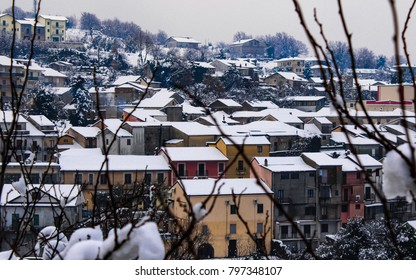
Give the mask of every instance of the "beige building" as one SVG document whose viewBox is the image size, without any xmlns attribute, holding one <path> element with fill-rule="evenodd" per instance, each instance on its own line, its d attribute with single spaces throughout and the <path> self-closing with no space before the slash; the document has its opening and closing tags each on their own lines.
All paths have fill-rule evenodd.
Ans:
<svg viewBox="0 0 416 280">
<path fill-rule="evenodd" d="M 415 109 L 414 105 L 415 93 L 413 85 L 403 85 L 403 89 L 402 98 L 400 97 L 399 90 L 400 90 L 399 85 L 379 85 L 377 92 L 377 100 L 371 100 L 365 101 L 364 105 L 366 110 L 373 111 L 393 111 L 397 109 L 401 109 L 403 104 L 405 110 L 414 111 Z M 358 103 L 353 105 L 355 105 L 356 109 L 362 111 L 363 109 Z"/>
<path fill-rule="evenodd" d="M 194 245 L 199 258 L 217 258 L 246 256 L 259 251 L 269 254 L 272 239 L 273 203 L 271 198 L 273 193 L 264 183 L 258 184 L 256 179 L 200 179 L 196 180 L 180 180 L 171 188 L 171 208 L 176 217 L 185 225 L 189 224 L 191 218 L 190 214 L 193 208 L 196 215 L 200 214 L 197 209 L 199 203 L 203 203 L 208 214 L 197 224 L 194 241 Z"/>
<path fill-rule="evenodd" d="M 62 42 L 66 41 L 66 24 L 68 20 L 66 17 L 60 16 L 41 15 L 38 17 L 38 21 L 41 25 L 45 26 L 45 40 L 48 41 L 58 42 Z"/>
<path fill-rule="evenodd" d="M 7 14 L 0 14 L 0 29 L 2 34 L 11 33 L 12 33 L 14 29 L 13 24 L 13 18 L 11 15 Z"/>
<path fill-rule="evenodd" d="M 43 41 L 64 42 L 66 41 L 66 26 L 68 19 L 65 17 L 61 16 L 39 15 L 38 20 L 36 24 L 36 35 L 35 39 Z M 11 34 L 16 30 L 16 39 L 25 39 L 30 40 L 34 34 L 35 28 L 35 19 L 16 19 L 15 23 L 12 15 L 8 14 L 0 14 L 0 31 L 4 34 Z"/>
</svg>

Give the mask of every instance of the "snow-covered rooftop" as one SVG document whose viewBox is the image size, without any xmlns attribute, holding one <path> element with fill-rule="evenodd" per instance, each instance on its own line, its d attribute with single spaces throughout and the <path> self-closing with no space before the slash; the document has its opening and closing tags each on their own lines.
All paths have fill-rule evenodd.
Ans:
<svg viewBox="0 0 416 280">
<path fill-rule="evenodd" d="M 344 132 L 332 132 L 331 135 L 331 140 L 337 143 L 342 143 L 354 145 L 380 145 L 377 141 L 373 140 L 361 135 L 349 135 L 348 139 Z"/>
<path fill-rule="evenodd" d="M 193 43 L 200 44 L 200 42 L 190 37 L 182 37 L 175 36 L 171 37 L 167 40 L 172 39 L 175 41 L 183 43 Z"/>
<path fill-rule="evenodd" d="M 228 137 L 221 137 L 226 145 L 270 145 L 270 141 L 264 136 L 232 136 Z"/>
<path fill-rule="evenodd" d="M 310 152 L 306 153 L 303 153 L 302 156 L 306 157 L 320 166 L 338 166 L 342 165 L 340 162 L 324 153 L 320 152 Z"/>
<path fill-rule="evenodd" d="M 43 115 L 30 115 L 30 118 L 39 125 L 42 126 L 55 126 L 55 124 L 45 116 Z"/>
<path fill-rule="evenodd" d="M 271 101 L 247 101 L 247 102 L 251 107 L 256 108 L 262 108 L 273 109 L 277 109 L 280 107 Z"/>
<path fill-rule="evenodd" d="M 60 72 L 55 70 L 51 68 L 43 68 L 42 73 L 45 77 L 58 77 L 65 78 L 68 77 L 64 74 L 60 73 Z"/>
<path fill-rule="evenodd" d="M 73 126 L 69 129 L 71 129 L 83 136 L 87 138 L 95 138 L 101 131 L 101 129 L 97 127 L 85 127 L 77 126 Z"/>
<path fill-rule="evenodd" d="M 302 78 L 293 72 L 277 72 L 279 75 L 283 77 L 287 80 L 298 81 L 303 82 L 307 82 L 307 80 L 303 78 Z"/>
<path fill-rule="evenodd" d="M 217 148 L 213 147 L 166 147 L 162 151 L 173 161 L 228 161 L 228 158 L 221 153 Z"/>
<path fill-rule="evenodd" d="M 62 198 L 66 201 L 65 206 L 76 206 L 80 201 L 76 199 L 79 195 L 83 196 L 78 186 L 75 186 L 72 184 L 61 185 L 57 184 L 51 185 L 47 184 L 43 185 L 32 185 L 27 185 L 27 190 L 30 191 L 34 189 L 38 189 L 47 194 L 51 196 L 56 201 L 53 201 L 48 198 L 45 206 L 49 206 L 53 203 L 60 203 Z M 2 191 L 1 198 L 1 206 L 15 206 L 15 200 L 21 196 L 18 190 L 17 190 L 10 184 L 5 184 Z M 35 205 L 39 206 L 42 205 L 42 200 Z M 18 204 L 22 204 L 21 200 Z M 81 203 L 83 199 L 81 197 Z"/>
<path fill-rule="evenodd" d="M 218 101 L 229 107 L 242 107 L 242 105 L 241 105 L 235 101 L 231 99 L 220 99 L 222 98 L 215 100 Z M 210 106 L 212 104 L 211 102 Z"/>
<path fill-rule="evenodd" d="M 112 84 L 112 85 L 117 86 L 119 86 L 128 82 L 133 82 L 138 80 L 142 77 L 141 76 L 133 75 L 130 75 L 126 76 L 119 76 Z"/>
<path fill-rule="evenodd" d="M 105 119 L 104 122 L 105 125 L 108 130 L 120 137 L 132 137 L 132 134 L 130 133 L 126 130 L 122 128 L 120 128 L 123 123 L 121 120 L 117 119 Z"/>
<path fill-rule="evenodd" d="M 61 166 L 61 171 L 99 171 L 105 159 L 105 155 L 102 155 L 101 150 L 97 148 L 98 149 L 72 149 L 60 153 L 59 162 Z M 150 171 L 155 170 L 170 170 L 170 168 L 163 156 L 128 155 L 108 155 L 108 167 L 110 171 L 142 171 L 146 170 Z M 105 164 L 103 169 L 105 172 Z"/>
<path fill-rule="evenodd" d="M 67 18 L 63 16 L 49 15 L 39 15 L 42 17 L 46 19 L 52 20 L 55 21 L 65 21 L 69 20 Z"/>
<path fill-rule="evenodd" d="M 254 159 L 258 161 L 261 166 L 273 172 L 287 172 L 316 171 L 316 169 L 305 163 L 303 159 L 298 156 L 293 157 L 255 157 Z"/>
<path fill-rule="evenodd" d="M 253 194 L 267 194 L 273 193 L 268 186 L 264 183 L 260 181 L 260 186 L 255 178 L 248 178 L 246 179 L 222 179 L 218 180 L 212 179 L 206 179 L 184 180 L 178 181 L 186 193 L 187 195 L 194 196 L 219 195 L 232 195 L 233 193 L 236 195 L 244 194 L 248 195 Z"/>
</svg>

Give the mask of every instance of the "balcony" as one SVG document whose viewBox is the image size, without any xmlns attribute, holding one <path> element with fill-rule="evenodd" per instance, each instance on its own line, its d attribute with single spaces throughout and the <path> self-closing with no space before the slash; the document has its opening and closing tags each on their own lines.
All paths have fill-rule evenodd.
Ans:
<svg viewBox="0 0 416 280">
<path fill-rule="evenodd" d="M 329 185 L 321 185 L 319 189 L 319 199 L 330 199 L 332 197 L 331 186 Z"/>
</svg>

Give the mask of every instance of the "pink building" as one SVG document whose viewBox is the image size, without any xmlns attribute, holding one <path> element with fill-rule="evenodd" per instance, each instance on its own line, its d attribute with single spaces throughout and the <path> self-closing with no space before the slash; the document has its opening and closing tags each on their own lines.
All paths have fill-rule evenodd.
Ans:
<svg viewBox="0 0 416 280">
<path fill-rule="evenodd" d="M 341 197 L 341 213 L 340 217 L 341 221 L 341 225 L 347 224 L 349 218 L 358 217 L 364 217 L 365 208 L 364 205 L 364 184 L 365 174 L 363 170 L 356 164 L 352 160 L 348 159 L 339 159 L 342 163 L 343 182 L 342 186 Z"/>
</svg>

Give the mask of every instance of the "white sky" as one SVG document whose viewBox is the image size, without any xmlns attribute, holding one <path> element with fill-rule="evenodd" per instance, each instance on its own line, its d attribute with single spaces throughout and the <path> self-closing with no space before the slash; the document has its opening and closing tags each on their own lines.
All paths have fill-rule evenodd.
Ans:
<svg viewBox="0 0 416 280">
<path fill-rule="evenodd" d="M 123 21 L 133 21 L 144 29 L 153 32 L 163 30 L 170 36 L 190 36 L 204 43 L 209 42 L 215 43 L 220 41 L 231 42 L 234 34 L 238 31 L 243 31 L 254 36 L 258 35 L 273 34 L 277 32 L 286 32 L 303 41 L 309 45 L 294 8 L 292 0 L 174 0 L 122 0 L 118 1 L 106 0 L 42 0 L 41 13 L 54 15 L 75 16 L 79 19 L 81 12 L 86 11 L 96 14 L 100 19 L 109 19 L 118 18 Z M 352 33 L 355 47 L 361 47 L 366 46 L 377 54 L 385 54 L 390 57 L 393 53 L 392 36 L 392 18 L 388 0 L 344 0 L 343 3 L 349 26 Z M 312 25 L 313 7 L 317 7 L 318 15 L 325 26 L 326 33 L 330 40 L 345 40 L 338 17 L 336 0 L 299 0 L 311 26 Z M 409 0 L 399 0 L 397 4 L 402 26 L 406 14 L 413 1 Z M 407 34 L 410 49 L 416 49 L 416 36 L 410 36 L 415 33 L 416 24 L 413 18 Z M 16 5 L 27 11 L 32 10 L 33 0 L 16 0 Z M 0 4 L 0 11 L 11 6 L 11 0 L 2 0 Z"/>
</svg>

